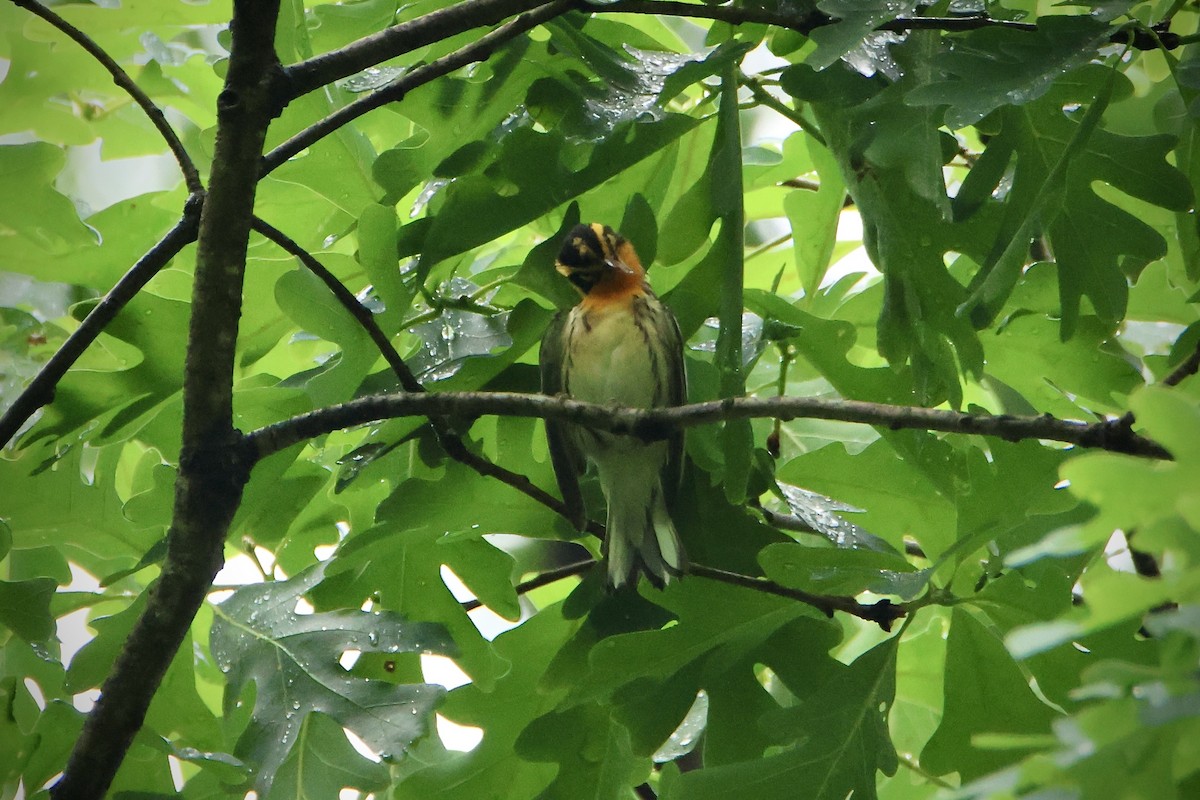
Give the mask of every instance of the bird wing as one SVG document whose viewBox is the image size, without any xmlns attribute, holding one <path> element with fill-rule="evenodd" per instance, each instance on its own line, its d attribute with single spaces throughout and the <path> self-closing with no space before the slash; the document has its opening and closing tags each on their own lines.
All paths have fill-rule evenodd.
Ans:
<svg viewBox="0 0 1200 800">
<path fill-rule="evenodd" d="M 687 387 L 682 338 L 678 323 L 672 312 L 663 304 L 664 313 L 660 316 L 664 321 L 661 326 L 667 365 L 667 406 L 673 406 L 687 404 Z M 681 482 L 684 459 L 684 434 L 681 428 L 668 439 L 668 458 L 662 473 L 662 483 L 667 495 L 668 505 L 673 501 Z"/>
<path fill-rule="evenodd" d="M 551 461 L 564 503 L 568 512 L 568 518 L 577 530 L 583 530 L 586 525 L 586 512 L 579 484 L 579 475 L 585 470 L 585 462 L 568 431 L 568 424 L 558 420 L 546 420 L 545 424 Z M 543 336 L 539 352 L 539 361 L 542 393 L 552 397 L 562 393 L 562 369 L 565 345 L 563 338 L 563 332 L 569 311 L 560 311 L 550 322 Z"/>
</svg>

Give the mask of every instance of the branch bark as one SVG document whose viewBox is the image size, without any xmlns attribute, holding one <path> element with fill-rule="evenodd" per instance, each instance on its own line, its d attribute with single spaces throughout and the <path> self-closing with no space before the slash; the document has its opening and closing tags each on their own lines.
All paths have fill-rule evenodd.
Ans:
<svg viewBox="0 0 1200 800">
<path fill-rule="evenodd" d="M 750 23 L 768 24 L 790 29 L 807 36 L 817 28 L 835 23 L 835 18 L 816 10 L 801 12 L 739 6 L 702 5 L 676 0 L 623 0 L 615 3 L 590 8 L 593 12 L 650 14 L 709 19 L 735 25 Z M 917 30 L 932 30 L 948 32 L 962 32 L 986 28 L 1002 28 L 1024 32 L 1035 32 L 1039 28 L 1033 23 L 997 19 L 984 15 L 955 17 L 907 17 L 897 18 L 880 25 L 875 30 L 900 33 Z M 1175 49 L 1186 42 L 1162 25 L 1150 29 L 1120 29 L 1109 40 L 1117 44 L 1127 44 L 1138 50 Z"/>
<path fill-rule="evenodd" d="M 147 607 L 131 631 L 72 752 L 61 780 L 50 790 L 53 798 L 103 798 L 144 718 L 149 704 L 223 561 L 224 538 L 240 499 L 250 465 L 232 423 L 233 368 L 247 247 L 260 157 L 278 92 L 280 69 L 273 46 L 280 0 L 234 0 L 230 62 L 225 86 L 218 99 L 218 129 L 209 196 L 201 214 L 183 397 L 183 441 L 168 548 L 160 577 L 150 590 Z"/>
<path fill-rule="evenodd" d="M 1047 415 L 1034 417 L 972 415 L 953 411 L 846 400 L 787 397 L 758 398 L 752 397 L 734 398 L 663 409 L 648 410 L 612 407 L 545 395 L 502 392 L 465 392 L 457 393 L 406 393 L 372 396 L 305 414 L 254 431 L 246 436 L 246 443 L 257 460 L 300 442 L 347 427 L 403 416 L 522 416 L 564 420 L 597 429 L 651 440 L 664 438 L 675 430 L 732 419 L 759 418 L 783 419 L 814 418 L 873 425 L 896 429 L 916 429 L 1000 437 L 1007 440 L 1040 439 L 1158 459 L 1172 458 L 1163 446 L 1133 432 L 1126 418 L 1094 423 L 1058 419 Z"/>
<path fill-rule="evenodd" d="M 58 29 L 78 44 L 109 72 L 115 84 L 128 93 L 145 114 L 164 139 L 179 165 L 189 192 L 194 194 L 203 190 L 198 170 L 178 136 L 168 123 L 162 111 L 110 55 L 92 39 L 52 10 L 33 0 L 11 0 L 14 4 L 29 11 Z"/>
<path fill-rule="evenodd" d="M 326 136 L 357 118 L 388 103 L 400 101 L 411 91 L 469 64 L 487 60 L 500 45 L 563 13 L 576 5 L 576 0 L 554 0 L 518 17 L 481 37 L 477 40 L 425 65 L 417 67 L 387 85 L 360 98 L 341 108 L 277 146 L 263 158 L 262 177 L 268 174 L 289 159 Z"/>
<path fill-rule="evenodd" d="M 546 0 L 469 0 L 391 27 L 338 49 L 289 66 L 285 70 L 291 99 L 335 81 L 427 45 L 447 39 L 475 28 L 494 24 L 507 17 L 548 4 Z"/>
</svg>

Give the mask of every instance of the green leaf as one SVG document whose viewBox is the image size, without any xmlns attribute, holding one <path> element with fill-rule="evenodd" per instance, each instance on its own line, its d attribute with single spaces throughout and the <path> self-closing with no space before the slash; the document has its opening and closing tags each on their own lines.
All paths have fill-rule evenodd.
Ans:
<svg viewBox="0 0 1200 800">
<path fill-rule="evenodd" d="M 649 765 L 637 763 L 631 750 L 628 730 L 612 720 L 606 706 L 594 703 L 576 706 L 564 712 L 555 712 L 535 719 L 522 733 L 516 743 L 516 752 L 528 761 L 552 761 L 558 763 L 558 771 L 554 781 L 537 796 L 543 800 L 562 797 L 591 798 L 598 800 L 624 800 L 633 786 L 643 781 Z M 640 773 L 639 779 L 634 778 L 635 773 Z"/>
<path fill-rule="evenodd" d="M 786 740 L 801 739 L 797 745 L 760 760 L 704 769 L 684 774 L 668 800 L 693 800 L 751 795 L 758 798 L 791 798 L 802 796 L 822 800 L 839 800 L 849 795 L 876 798 L 876 771 L 894 775 L 899 761 L 891 745 L 886 719 L 895 691 L 895 661 L 898 641 L 893 637 L 837 671 L 820 689 L 797 706 L 771 714 L 775 734 Z"/>
<path fill-rule="evenodd" d="M 910 0 L 891 2 L 887 0 L 820 0 L 816 6 L 837 20 L 833 23 L 815 28 L 810 35 L 819 47 L 806 61 L 819 71 L 830 66 L 856 48 L 881 25 L 898 17 L 911 16 L 918 4 Z"/>
<path fill-rule="evenodd" d="M 945 123 L 953 130 L 977 123 L 997 108 L 1028 103 L 1044 95 L 1059 76 L 1094 59 L 1098 47 L 1107 42 L 1110 27 L 1097 17 L 1082 14 L 1071 16 L 1043 16 L 1038 21 L 1036 31 L 1018 31 L 998 26 L 985 27 L 956 38 L 951 47 L 931 58 L 933 79 L 909 92 L 906 101 L 913 104 L 946 106 Z"/>
<path fill-rule="evenodd" d="M 0 580 L 0 624 L 8 628 L 29 642 L 41 641 L 53 635 L 55 631 L 54 619 L 50 612 L 50 601 L 57 587 L 57 582 L 49 578 L 37 578 L 30 580 L 9 582 Z"/>
<path fill-rule="evenodd" d="M 841 213 L 846 192 L 844 184 L 832 154 L 825 148 L 798 134 L 788 138 L 784 145 L 785 155 L 790 147 L 804 149 L 814 162 L 819 178 L 819 189 L 815 192 L 799 190 L 789 192 L 784 199 L 783 207 L 792 229 L 792 238 L 796 267 L 800 284 L 808 297 L 816 294 L 831 263 L 836 242 L 837 220 Z"/>
<path fill-rule="evenodd" d="M 917 399 L 927 405 L 945 401 L 956 407 L 962 399 L 959 372 L 976 375 L 983 367 L 983 351 L 975 331 L 949 307 L 966 299 L 964 289 L 945 266 L 944 254 L 952 250 L 971 252 L 967 229 L 952 226 L 942 173 L 944 158 L 941 140 L 927 110 L 904 105 L 902 83 L 886 88 L 833 66 L 824 81 L 839 89 L 811 104 L 863 220 L 863 243 L 872 261 L 885 276 L 883 304 L 878 323 L 877 339 L 878 351 L 896 367 L 911 361 Z M 800 66 L 790 68 L 781 78 L 783 87 L 794 94 L 804 96 L 816 80 Z M 918 37 L 909 45 L 908 58 L 919 59 L 926 41 Z M 842 98 L 851 93 L 863 95 L 865 101 L 849 107 Z"/>
<path fill-rule="evenodd" d="M 296 603 L 324 578 L 323 564 L 287 581 L 244 587 L 217 607 L 211 635 L 212 654 L 228 681 L 225 703 L 227 714 L 250 682 L 256 686 L 254 709 L 249 725 L 239 739 L 237 753 L 257 766 L 256 785 L 261 791 L 269 786 L 298 739 L 306 717 L 319 710 L 352 731 L 382 755 L 396 757 L 427 730 L 429 718 L 443 691 L 428 684 L 400 685 L 351 677 L 338 662 L 347 649 L 368 653 L 450 653 L 453 646 L 438 625 L 408 622 L 393 612 L 338 611 L 296 614 Z"/>
<path fill-rule="evenodd" d="M 1079 318 L 1079 301 L 1086 295 L 1102 320 L 1109 324 L 1124 314 L 1127 292 L 1127 274 L 1136 275 L 1144 265 L 1166 254 L 1162 236 L 1140 219 L 1097 193 L 1094 183 L 1098 179 L 1127 194 L 1160 207 L 1178 210 L 1189 204 L 1193 193 L 1185 177 L 1165 159 L 1173 141 L 1167 136 L 1122 136 L 1095 126 L 1115 78 L 1108 68 L 1087 66 L 1060 80 L 1053 91 L 1037 101 L 1003 111 L 1001 131 L 988 144 L 1015 153 L 1011 189 L 1005 200 L 1005 214 L 992 251 L 1011 250 L 996 274 L 982 270 L 973 282 L 977 299 L 986 283 L 991 282 L 988 306 L 993 312 L 1012 288 L 1022 254 L 1009 246 L 1012 241 L 1024 240 L 1019 233 L 1034 225 L 1047 233 L 1057 260 L 1064 337 L 1072 334 Z M 1089 102 L 1094 110 L 1076 120 L 1062 112 L 1063 104 Z M 1050 179 L 1057 178 L 1063 189 L 1054 190 Z"/>
<path fill-rule="evenodd" d="M 408 529 L 405 536 L 395 536 L 395 530 L 404 528 L 403 517 L 390 502 L 380 507 L 381 519 L 389 521 L 350 539 L 341 549 L 331 565 L 326 583 L 313 593 L 317 607 L 353 607 L 376 595 L 383 608 L 404 614 L 408 618 L 441 625 L 454 640 L 458 664 L 476 683 L 488 688 L 509 666 L 494 653 L 442 579 L 443 564 L 462 578 L 481 582 L 480 596 L 498 599 L 499 608 L 511 611 L 515 606 L 515 593 L 509 580 L 512 560 L 503 553 L 487 553 L 488 546 L 467 525 L 461 534 L 446 534 L 441 526 Z M 483 576 L 477 566 L 482 559 L 509 567 Z M 421 503 L 418 487 L 404 484 L 406 502 Z"/>
<path fill-rule="evenodd" d="M 396 216 L 393 208 L 374 203 L 366 206 L 359 218 L 359 259 L 370 279 L 375 292 L 383 302 L 387 309 L 378 315 L 380 325 L 387 331 L 395 330 L 410 306 L 414 292 L 403 283 L 397 261 L 396 226 Z"/>
<path fill-rule="evenodd" d="M 56 176 L 63 167 L 65 159 L 63 151 L 45 143 L 0 146 L 0 181 L 3 185 L 24 187 L 24 191 L 17 193 L 10 192 L 0 195 L 0 214 L 5 220 L 9 252 L 6 268 L 12 269 L 24 261 L 24 254 L 43 253 L 57 257 L 65 256 L 73 250 L 92 243 L 92 237 L 69 200 L 53 188 Z"/>
<path fill-rule="evenodd" d="M 945 704 L 941 723 L 921 754 L 921 765 L 937 776 L 957 771 L 966 781 L 1019 760 L 1027 749 L 1020 746 L 1021 737 L 1040 736 L 1049 732 L 1051 720 L 1057 716 L 1054 710 L 1037 698 L 1000 640 L 965 610 L 957 608 L 952 612 L 950 631 L 947 643 L 944 690 Z M 973 746 L 964 746 L 985 734 L 1006 735 L 1015 746 L 1008 748 L 985 747 L 982 742 Z"/>
<path fill-rule="evenodd" d="M 795 544 L 774 544 L 759 552 L 759 560 L 768 578 L 786 586 L 817 594 L 855 595 L 864 591 L 898 596 L 905 600 L 910 600 L 923 590 L 929 576 L 926 570 L 919 571 L 898 554 L 873 551 L 811 547 Z"/>
<path fill-rule="evenodd" d="M 339 345 L 340 357 L 330 359 L 321 367 L 306 375 L 297 376 L 318 405 L 351 399 L 370 367 L 379 359 L 379 353 L 365 332 L 316 277 L 306 270 L 296 269 L 283 274 L 275 285 L 275 299 L 281 309 L 304 330 L 320 338 Z"/>
<path fill-rule="evenodd" d="M 315 712 L 306 716 L 301 724 L 297 740 L 288 757 L 277 773 L 266 795 L 270 800 L 282 800 L 286 798 L 334 798 L 344 789 L 355 789 L 364 793 L 384 789 L 388 784 L 388 770 L 385 765 L 371 761 L 360 754 L 350 745 L 340 725 L 331 718 L 320 712 Z"/>
<path fill-rule="evenodd" d="M 439 712 L 456 723 L 484 727 L 486 732 L 480 744 L 470 752 L 453 754 L 438 763 L 422 765 L 397 787 L 397 797 L 402 800 L 495 797 L 536 797 L 553 779 L 556 770 L 547 763 L 536 763 L 514 758 L 514 748 L 519 735 L 532 720 L 553 710 L 562 696 L 562 690 L 551 692 L 539 690 L 539 682 L 553 656 L 580 623 L 565 619 L 556 605 L 542 609 L 525 623 L 497 637 L 494 642 L 497 654 L 513 667 L 487 692 L 475 683 L 451 691 Z"/>
<path fill-rule="evenodd" d="M 422 275 L 435 263 L 492 240 L 551 211 L 561 203 L 596 186 L 674 142 L 697 123 L 680 115 L 671 115 L 656 123 L 628 123 L 617 127 L 611 136 L 598 144 L 585 155 L 566 156 L 568 144 L 561 135 L 519 128 L 503 139 L 493 167 L 483 173 L 461 178 L 445 191 L 424 243 L 421 258 Z M 497 193 L 505 202 L 496 204 Z"/>
</svg>

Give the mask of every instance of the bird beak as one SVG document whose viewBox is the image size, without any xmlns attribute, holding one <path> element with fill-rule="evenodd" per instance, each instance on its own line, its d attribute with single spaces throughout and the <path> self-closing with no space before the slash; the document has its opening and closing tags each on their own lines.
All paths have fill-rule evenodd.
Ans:
<svg viewBox="0 0 1200 800">
<path fill-rule="evenodd" d="M 631 275 L 635 274 L 635 270 L 620 260 L 613 261 L 609 260 L 604 263 L 611 268 Z"/>
</svg>

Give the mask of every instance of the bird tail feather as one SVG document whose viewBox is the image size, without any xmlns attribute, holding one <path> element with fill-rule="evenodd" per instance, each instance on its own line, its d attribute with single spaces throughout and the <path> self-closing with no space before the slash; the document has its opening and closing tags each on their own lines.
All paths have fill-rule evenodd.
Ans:
<svg viewBox="0 0 1200 800">
<path fill-rule="evenodd" d="M 657 588 L 662 588 L 673 579 L 682 575 L 686 568 L 686 556 L 677 531 L 668 511 L 661 485 L 656 485 L 646 503 L 629 501 L 630 497 L 617 502 L 610 501 L 605 549 L 610 584 L 614 589 L 636 580 L 637 574 L 642 572 Z"/>
</svg>

